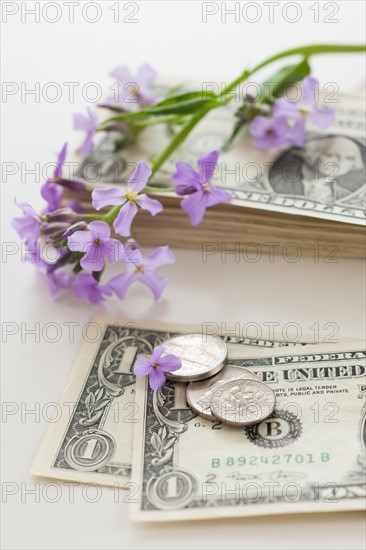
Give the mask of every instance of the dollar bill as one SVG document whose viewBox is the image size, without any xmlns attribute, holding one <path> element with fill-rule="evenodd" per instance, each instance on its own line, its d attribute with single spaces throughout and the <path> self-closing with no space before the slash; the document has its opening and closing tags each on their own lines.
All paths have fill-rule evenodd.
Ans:
<svg viewBox="0 0 366 550">
<path fill-rule="evenodd" d="M 59 403 L 59 413 L 57 421 L 50 424 L 43 441 L 31 467 L 31 473 L 35 475 L 84 482 L 93 482 L 106 485 L 119 484 L 122 488 L 131 475 L 133 429 L 137 422 L 135 398 L 135 378 L 132 371 L 134 362 L 139 355 L 151 354 L 153 348 L 176 334 L 184 332 L 201 332 L 203 327 L 152 322 L 132 322 L 122 319 L 97 318 L 91 323 L 97 327 L 98 337 L 83 342 L 66 386 Z M 294 345 L 284 342 L 282 336 L 274 334 L 274 340 L 258 338 L 256 333 L 248 331 L 244 337 L 236 337 L 232 335 L 222 335 L 223 339 L 228 342 L 229 354 L 236 353 L 238 347 L 265 349 L 274 346 Z M 314 335 L 308 335 L 304 340 L 311 343 Z"/>
<path fill-rule="evenodd" d="M 139 521 L 153 521 L 211 519 L 225 517 L 364 509 L 365 505 L 366 471 L 365 455 L 366 437 L 366 422 L 365 343 L 342 343 L 335 346 L 324 345 L 304 347 L 274 348 L 258 352 L 242 347 L 242 358 L 238 356 L 230 362 L 250 369 L 276 393 L 276 408 L 272 416 L 259 424 L 244 428 L 231 427 L 218 421 L 208 421 L 196 415 L 186 404 L 184 384 L 169 383 L 155 393 L 150 390 L 145 379 L 139 379 L 136 386 L 137 422 L 135 428 L 132 479 L 135 485 L 134 502 L 131 506 L 131 519 Z"/>
<path fill-rule="evenodd" d="M 154 183 L 163 187 L 171 184 L 171 175 L 175 170 L 175 162 L 182 160 L 195 164 L 198 157 L 214 149 L 222 150 L 212 182 L 232 192 L 232 205 L 312 217 L 361 225 L 365 222 L 366 175 L 365 168 L 366 149 L 364 137 L 365 125 L 365 105 L 363 97 L 324 93 L 319 101 L 336 110 L 336 116 L 332 125 L 325 131 L 309 126 L 304 147 L 283 146 L 280 150 L 263 153 L 252 146 L 252 137 L 244 132 L 228 147 L 224 147 L 237 120 L 235 113 L 241 104 L 236 99 L 227 105 L 210 112 L 197 126 L 154 177 Z M 137 142 L 118 148 L 115 144 L 121 142 L 121 134 L 111 133 L 102 140 L 92 155 L 83 161 L 77 176 L 92 181 L 119 184 L 127 181 L 131 175 L 136 162 L 143 160 L 150 163 L 167 146 L 172 136 L 164 125 L 157 125 L 144 130 Z M 164 191 L 162 198 L 171 196 Z"/>
</svg>

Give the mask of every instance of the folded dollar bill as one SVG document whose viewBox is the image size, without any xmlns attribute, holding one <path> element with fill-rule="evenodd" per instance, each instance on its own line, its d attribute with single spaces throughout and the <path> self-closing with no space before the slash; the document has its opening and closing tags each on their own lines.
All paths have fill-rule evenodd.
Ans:
<svg viewBox="0 0 366 550">
<path fill-rule="evenodd" d="M 218 421 L 207 421 L 193 413 L 186 404 L 184 384 L 169 383 L 157 392 L 150 391 L 145 379 L 139 379 L 136 385 L 137 421 L 134 432 L 134 448 L 132 478 L 135 485 L 134 502 L 131 506 L 131 519 L 141 521 L 212 519 L 227 517 L 364 509 L 365 505 L 366 471 L 365 455 L 366 441 L 366 423 L 365 342 L 341 342 L 334 345 L 319 345 L 300 347 L 279 347 L 260 351 L 242 346 L 229 363 L 248 368 L 273 389 L 276 396 L 276 409 L 272 416 L 259 424 L 242 428 L 225 425 Z M 234 393 L 232 399 L 244 399 Z"/>
<path fill-rule="evenodd" d="M 85 482 L 93 482 L 105 485 L 123 486 L 131 475 L 133 431 L 137 421 L 137 406 L 135 402 L 135 377 L 132 372 L 134 362 L 138 355 L 151 353 L 154 348 L 172 335 L 183 332 L 202 332 L 202 327 L 154 322 L 132 322 L 122 319 L 99 318 L 92 321 L 100 337 L 97 341 L 84 339 L 67 384 L 59 403 L 62 414 L 56 423 L 51 423 L 30 471 L 35 475 Z M 270 347 L 292 345 L 283 341 L 283 336 L 272 334 L 273 339 L 258 339 L 256 334 L 248 331 L 245 338 L 228 335 L 221 336 L 228 342 L 229 355 L 239 348 L 250 349 L 254 348 L 263 349 Z M 308 342 L 313 342 L 314 334 L 303 338 Z M 212 332 L 213 324 L 207 324 L 207 328 Z"/>
</svg>

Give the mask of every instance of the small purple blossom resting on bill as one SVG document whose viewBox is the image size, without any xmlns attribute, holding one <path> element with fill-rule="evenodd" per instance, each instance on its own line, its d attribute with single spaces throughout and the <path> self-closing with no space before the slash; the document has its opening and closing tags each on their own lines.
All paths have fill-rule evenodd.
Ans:
<svg viewBox="0 0 366 550">
<path fill-rule="evenodd" d="M 165 372 L 173 372 L 179 370 L 182 366 L 181 361 L 179 358 L 172 354 L 163 355 L 165 351 L 164 346 L 159 346 L 154 349 L 151 358 L 145 357 L 139 357 L 136 362 L 134 368 L 134 373 L 136 377 L 148 376 L 151 389 L 155 391 L 163 387 L 166 381 Z"/>
<path fill-rule="evenodd" d="M 130 235 L 132 222 L 137 212 L 137 205 L 144 210 L 147 210 L 150 214 L 154 216 L 163 210 L 163 205 L 158 201 L 149 197 L 145 194 L 138 194 L 143 190 L 147 183 L 151 174 L 151 169 L 145 162 L 141 161 L 137 165 L 135 170 L 128 182 L 126 192 L 118 188 L 109 188 L 95 189 L 92 193 L 92 204 L 97 211 L 106 206 L 122 206 L 113 224 L 115 231 L 120 235 L 126 237 Z"/>
<path fill-rule="evenodd" d="M 292 100 L 286 97 L 282 97 L 275 100 L 272 113 L 273 118 L 259 115 L 254 118 L 250 125 L 249 130 L 254 139 L 253 143 L 255 147 L 263 151 L 267 151 L 271 148 L 278 148 L 288 142 L 298 147 L 303 146 L 305 138 L 306 119 L 325 130 L 333 122 L 335 115 L 335 110 L 318 106 L 316 100 L 316 89 L 319 84 L 318 80 L 311 77 L 306 77 L 301 84 L 301 98 Z"/>
<path fill-rule="evenodd" d="M 89 106 L 87 109 L 88 116 L 78 113 L 74 115 L 74 128 L 77 130 L 83 130 L 86 134 L 84 141 L 80 147 L 79 152 L 83 155 L 88 155 L 93 151 L 94 147 L 93 142 L 93 138 L 98 128 L 98 117 L 96 113 L 95 114 Z"/>
<path fill-rule="evenodd" d="M 147 64 L 140 66 L 135 78 L 130 72 L 126 66 L 120 66 L 114 69 L 110 74 L 118 83 L 118 89 L 114 96 L 107 100 L 107 105 L 123 107 L 126 110 L 132 110 L 139 107 L 144 107 L 152 105 L 156 102 L 156 96 L 152 90 L 152 86 L 158 74 Z"/>
<path fill-rule="evenodd" d="M 276 148 L 282 146 L 288 140 L 288 136 L 291 128 L 284 116 L 276 119 L 271 119 L 264 116 L 255 117 L 250 126 L 250 133 L 254 138 L 253 145 L 262 151 L 266 151 L 273 147 Z"/>
<path fill-rule="evenodd" d="M 199 158 L 197 162 L 199 170 L 198 173 L 189 163 L 181 161 L 176 163 L 176 171 L 172 176 L 175 186 L 175 190 L 178 195 L 189 195 L 181 201 L 181 207 L 188 215 L 192 225 L 198 225 L 203 219 L 206 209 L 221 203 L 230 201 L 232 197 L 231 193 L 222 189 L 217 188 L 211 184 L 211 180 L 216 169 L 219 151 L 212 151 Z"/>
<path fill-rule="evenodd" d="M 335 115 L 335 110 L 318 106 L 316 98 L 317 93 L 316 90 L 319 86 L 319 82 L 317 79 L 310 77 L 306 77 L 301 84 L 301 98 L 292 100 L 285 97 L 280 98 L 276 100 L 273 110 L 273 114 L 275 118 L 283 116 L 294 120 L 301 120 L 305 126 L 306 119 L 323 129 L 327 129 L 334 119 Z"/>
</svg>

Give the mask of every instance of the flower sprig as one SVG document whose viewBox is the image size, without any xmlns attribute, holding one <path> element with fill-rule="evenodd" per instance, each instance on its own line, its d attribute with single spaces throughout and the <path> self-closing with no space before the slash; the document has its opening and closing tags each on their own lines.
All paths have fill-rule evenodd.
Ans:
<svg viewBox="0 0 366 550">
<path fill-rule="evenodd" d="M 158 97 L 153 86 L 156 74 L 148 65 L 141 66 L 135 79 L 124 66 L 117 67 L 111 74 L 117 85 L 112 96 L 99 106 L 110 112 L 106 119 L 99 123 L 99 116 L 89 107 L 85 114 L 74 114 L 74 128 L 86 134 L 78 152 L 86 156 L 93 151 L 96 132 L 120 131 L 121 141 L 138 140 L 140 132 L 146 127 L 157 124 L 168 124 L 175 129 L 171 141 L 149 166 L 142 158 L 124 189 L 114 187 L 93 189 L 84 181 L 64 176 L 63 170 L 67 154 L 67 142 L 61 149 L 52 176 L 41 186 L 41 194 L 46 203 L 44 210 L 39 214 L 27 203 L 16 203 L 23 214 L 13 220 L 13 225 L 26 247 L 26 259 L 38 267 L 46 276 L 51 295 L 55 297 L 61 289 L 71 288 L 77 298 L 86 298 L 91 302 L 99 302 L 112 295 L 124 300 L 128 288 L 135 282 L 143 283 L 150 289 L 155 299 L 159 299 L 166 285 L 166 279 L 155 271 L 158 267 L 175 262 L 174 255 L 168 246 L 161 246 L 147 256 L 143 256 L 140 245 L 132 238 L 134 219 L 140 208 L 154 216 L 163 214 L 163 206 L 160 201 L 148 195 L 162 190 L 152 184 L 152 178 L 195 127 L 210 111 L 228 104 L 233 98 L 233 90 L 266 66 L 288 57 L 299 56 L 301 60 L 283 67 L 269 80 L 274 84 L 271 94 L 263 94 L 258 101 L 247 95 L 237 113 L 237 119 L 226 147 L 243 131 L 248 130 L 253 137 L 253 145 L 263 151 L 289 143 L 299 146 L 303 145 L 307 120 L 323 128 L 327 127 L 334 119 L 334 111 L 318 106 L 315 93 L 319 82 L 310 75 L 309 59 L 312 55 L 335 53 L 353 53 L 365 51 L 365 46 L 335 45 L 313 45 L 288 50 L 272 56 L 242 73 L 219 93 L 196 90 L 187 92 L 174 88 L 162 97 Z M 231 200 L 231 193 L 212 184 L 212 179 L 217 167 L 219 151 L 209 151 L 197 160 L 198 169 L 183 161 L 177 162 L 169 191 L 174 191 L 181 199 L 181 206 L 188 216 L 193 226 L 202 222 L 206 209 Z M 101 280 L 107 263 L 118 264 L 123 271 L 106 282 Z M 300 91 L 300 97 L 290 101 L 284 94 L 288 87 L 296 85 Z M 94 209 L 94 213 L 85 213 L 77 194 L 85 200 L 86 195 Z M 43 251 L 50 246 L 57 251 L 56 259 L 49 260 Z M 64 189 L 71 191 L 75 197 L 71 201 L 65 202 Z"/>
</svg>

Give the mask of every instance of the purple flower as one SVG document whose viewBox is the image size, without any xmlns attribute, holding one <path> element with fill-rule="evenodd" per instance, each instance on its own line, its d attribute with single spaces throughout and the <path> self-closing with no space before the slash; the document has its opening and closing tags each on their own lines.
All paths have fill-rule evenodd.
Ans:
<svg viewBox="0 0 366 550">
<path fill-rule="evenodd" d="M 95 303 L 99 302 L 104 300 L 104 295 L 111 295 L 112 291 L 110 290 L 108 285 L 100 285 L 96 279 L 89 273 L 79 273 L 76 277 L 72 285 L 73 290 L 76 296 L 80 298 L 87 298 L 90 302 Z"/>
<path fill-rule="evenodd" d="M 39 246 L 34 249 L 29 251 L 27 250 L 23 258 L 37 267 L 41 271 L 46 274 L 49 290 L 51 297 L 55 297 L 61 289 L 69 287 L 72 277 L 72 273 L 65 271 L 60 271 L 57 262 L 53 264 L 47 263 L 41 256 L 41 252 Z"/>
<path fill-rule="evenodd" d="M 289 135 L 291 128 L 285 117 L 281 117 L 273 119 L 270 119 L 264 116 L 256 116 L 250 125 L 249 131 L 254 138 L 254 146 L 262 151 L 266 151 L 272 147 L 276 148 L 281 146 L 289 139 Z"/>
<path fill-rule="evenodd" d="M 93 221 L 88 226 L 88 231 L 75 231 L 72 235 L 68 237 L 68 248 L 72 251 L 86 252 L 80 261 L 81 267 L 87 270 L 96 271 L 102 271 L 104 267 L 104 257 L 106 256 L 111 263 L 115 263 L 120 260 L 123 254 L 123 246 L 121 242 L 116 239 L 110 238 L 110 228 L 107 223 L 100 221 Z"/>
<path fill-rule="evenodd" d="M 173 372 L 179 370 L 182 366 L 181 361 L 179 358 L 172 354 L 163 355 L 165 351 L 164 346 L 159 346 L 154 349 L 151 358 L 145 357 L 139 357 L 136 362 L 134 368 L 134 374 L 139 377 L 148 375 L 151 389 L 156 390 L 160 388 L 165 384 L 166 380 L 165 372 Z"/>
<path fill-rule="evenodd" d="M 282 117 L 287 117 L 296 120 L 303 120 L 308 119 L 314 124 L 325 130 L 332 122 L 335 116 L 335 110 L 317 106 L 316 95 L 316 91 L 315 90 L 319 83 L 318 80 L 311 77 L 306 77 L 302 82 L 302 94 L 300 100 L 290 100 L 287 98 L 283 97 L 276 100 L 274 105 L 273 114 L 275 118 Z"/>
<path fill-rule="evenodd" d="M 64 207 L 53 211 L 47 215 L 47 220 L 49 221 L 56 222 L 73 223 L 76 219 L 76 214 L 74 210 L 72 208 L 68 207 Z"/>
<path fill-rule="evenodd" d="M 62 173 L 62 169 L 66 158 L 67 152 L 67 143 L 65 143 L 58 156 L 55 169 L 53 175 L 53 177 L 48 179 L 43 185 L 41 189 L 41 195 L 47 202 L 46 213 L 57 209 L 60 207 L 61 201 L 63 194 L 63 189 L 57 184 L 57 180 L 61 179 Z"/>
<path fill-rule="evenodd" d="M 182 209 L 188 214 L 192 225 L 198 225 L 202 220 L 207 208 L 218 204 L 224 202 L 230 201 L 232 197 L 231 193 L 215 187 L 211 184 L 211 180 L 217 165 L 219 151 L 212 151 L 199 158 L 197 163 L 200 171 L 196 172 L 187 162 L 177 162 L 176 165 L 177 170 L 172 177 L 174 181 L 176 191 L 178 195 L 189 195 L 181 203 Z"/>
<path fill-rule="evenodd" d="M 139 67 L 136 77 L 133 77 L 126 66 L 120 66 L 114 69 L 110 74 L 119 83 L 118 92 L 118 98 L 111 98 L 108 100 L 108 104 L 122 104 L 127 108 L 138 106 L 143 107 L 151 105 L 156 102 L 156 98 L 151 88 L 157 74 L 149 65 L 146 64 Z"/>
<path fill-rule="evenodd" d="M 60 289 L 69 287 L 71 282 L 72 274 L 69 272 L 58 270 L 48 270 L 46 274 L 47 276 L 48 283 L 50 294 L 53 298 L 59 293 Z"/>
<path fill-rule="evenodd" d="M 133 282 L 139 281 L 149 287 L 153 294 L 155 299 L 159 299 L 166 285 L 166 278 L 156 273 L 155 269 L 162 265 L 171 264 L 175 262 L 174 254 L 170 250 L 168 246 L 161 246 L 144 258 L 139 249 L 130 248 L 126 254 L 124 259 L 124 263 L 126 268 L 126 272 L 119 274 L 111 279 L 108 284 L 110 289 L 113 290 L 120 299 L 124 299 L 127 290 Z"/>
<path fill-rule="evenodd" d="M 15 201 L 17 205 L 23 212 L 23 216 L 17 217 L 12 220 L 12 226 L 17 232 L 21 239 L 24 240 L 27 246 L 33 246 L 37 242 L 40 237 L 40 229 L 42 221 L 35 211 L 32 206 L 27 203 L 18 203 Z"/>
<path fill-rule="evenodd" d="M 138 164 L 127 185 L 127 191 L 123 193 L 123 189 L 115 188 L 94 189 L 92 193 L 92 204 L 97 211 L 106 206 L 112 206 L 123 205 L 118 214 L 113 224 L 115 231 L 122 236 L 129 236 L 132 221 L 137 213 L 137 205 L 154 216 L 163 210 L 162 204 L 158 201 L 150 198 L 145 194 L 138 194 L 146 185 L 151 174 L 151 169 L 141 160 Z"/>
<path fill-rule="evenodd" d="M 85 139 L 79 149 L 79 152 L 84 155 L 90 154 L 93 150 L 94 146 L 92 141 L 94 136 L 97 131 L 98 127 L 98 117 L 96 113 L 95 114 L 89 106 L 87 109 L 88 116 L 83 115 L 78 113 L 74 115 L 74 129 L 79 130 L 85 131 L 86 133 Z"/>
</svg>

